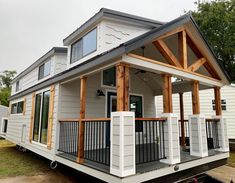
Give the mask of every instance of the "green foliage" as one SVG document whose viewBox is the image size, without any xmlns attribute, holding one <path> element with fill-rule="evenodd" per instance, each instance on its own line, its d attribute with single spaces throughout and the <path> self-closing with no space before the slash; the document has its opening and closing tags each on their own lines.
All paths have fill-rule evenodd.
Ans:
<svg viewBox="0 0 235 183">
<path fill-rule="evenodd" d="M 6 70 L 2 72 L 4 73 L 0 75 L 0 86 L 7 88 L 10 88 L 11 82 L 15 75 L 16 75 L 16 71 L 15 70 L 11 71 Z"/>
<path fill-rule="evenodd" d="M 2 105 L 9 106 L 9 99 L 11 92 L 11 82 L 15 75 L 16 75 L 16 71 L 7 71 L 7 70 L 3 72 L 0 76 L 0 104 Z"/>
<path fill-rule="evenodd" d="M 202 3 L 197 3 L 198 6 L 196 12 L 195 10 L 192 14 L 204 36 L 205 36 L 215 53 L 218 59 L 222 64 L 231 76 L 234 82 L 235 80 L 235 0 L 214 0 L 214 1 Z"/>
</svg>

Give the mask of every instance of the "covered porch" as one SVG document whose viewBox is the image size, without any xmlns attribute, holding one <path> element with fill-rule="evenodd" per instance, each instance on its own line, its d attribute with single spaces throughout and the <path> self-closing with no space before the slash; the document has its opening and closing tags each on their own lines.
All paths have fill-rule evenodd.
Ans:
<svg viewBox="0 0 235 183">
<path fill-rule="evenodd" d="M 214 59 L 202 42 L 190 33 L 192 28 L 188 25 L 175 29 L 154 37 L 143 45 L 128 52 L 112 60 L 107 64 L 97 67 L 69 80 L 63 81 L 60 85 L 60 102 L 58 146 L 57 156 L 106 172 L 119 177 L 123 177 L 174 166 L 176 171 L 178 165 L 223 153 L 228 151 L 228 142 L 226 134 L 226 121 L 222 118 L 220 88 L 226 83 L 224 75 L 218 65 L 214 64 Z M 200 112 L 199 90 L 214 88 L 216 114 L 208 119 Z M 192 92 L 192 113 L 186 121 L 184 118 L 183 92 Z M 180 97 L 180 117 L 173 110 L 172 94 L 178 93 Z M 156 113 L 156 105 L 162 105 L 162 113 Z M 156 101 L 157 95 L 162 95 L 162 102 Z"/>
</svg>

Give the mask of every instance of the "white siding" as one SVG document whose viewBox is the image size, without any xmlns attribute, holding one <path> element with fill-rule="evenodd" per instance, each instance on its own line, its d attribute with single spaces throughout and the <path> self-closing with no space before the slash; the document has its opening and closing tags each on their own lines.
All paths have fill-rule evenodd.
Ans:
<svg viewBox="0 0 235 183">
<path fill-rule="evenodd" d="M 113 21 L 106 20 L 102 22 L 101 23 L 101 40 L 102 38 L 101 47 L 101 52 L 105 52 L 106 51 L 114 48 L 125 42 L 134 38 L 149 31 L 149 29 L 135 25 Z"/>
<path fill-rule="evenodd" d="M 89 29 L 91 30 L 97 27 L 97 50 L 94 52 L 82 58 L 76 62 L 72 64 L 70 64 L 71 45 L 68 46 L 67 67 L 68 68 L 74 67 L 75 66 L 95 56 L 105 52 L 112 49 L 129 40 L 133 39 L 133 38 L 145 33 L 150 30 L 146 28 L 139 26 L 126 23 L 114 21 L 115 20 L 103 20 L 103 21 L 99 23 L 95 26 Z M 84 33 L 79 35 L 76 39 L 77 40 L 84 36 L 88 31 Z"/>
<path fill-rule="evenodd" d="M 26 98 L 26 110 L 25 115 L 21 114 L 12 114 L 9 116 L 8 127 L 6 138 L 7 139 L 28 149 L 41 155 L 42 156 L 49 158 L 47 159 L 52 159 L 54 158 L 55 146 L 55 142 L 56 138 L 55 137 L 58 121 L 57 117 L 58 105 L 58 97 L 59 85 L 57 84 L 55 88 L 54 110 L 53 128 L 52 135 L 52 146 L 51 150 L 48 150 L 46 146 L 44 145 L 34 143 L 34 142 L 30 143 L 29 140 L 30 123 L 32 108 L 32 94 L 27 95 Z M 26 125 L 25 143 L 21 141 L 22 135 L 22 126 Z M 15 100 L 17 101 L 22 99 L 23 101 L 23 98 Z M 50 88 L 47 89 L 50 90 Z"/>
<path fill-rule="evenodd" d="M 106 96 L 102 97 L 96 97 L 96 91 L 101 88 L 103 92 L 106 93 L 105 91 L 115 91 L 115 88 L 112 89 L 101 87 L 101 72 L 88 77 L 87 81 L 86 104 L 86 118 L 99 118 L 106 117 Z M 60 118 L 79 118 L 80 104 L 80 79 L 67 83 L 61 85 L 60 97 L 61 101 L 60 112 Z M 130 90 L 130 94 L 143 95 L 143 99 L 144 117 L 155 117 L 154 97 L 151 89 L 137 77 L 133 73 L 131 76 Z"/>
<path fill-rule="evenodd" d="M 12 84 L 12 90 L 11 94 L 13 95 L 17 93 L 27 89 L 39 83 L 44 81 L 49 78 L 52 77 L 57 74 L 66 70 L 66 66 L 67 58 L 66 54 L 57 54 L 45 60 L 45 62 L 49 61 L 50 59 L 51 63 L 51 70 L 50 75 L 40 80 L 38 80 L 38 77 L 39 67 L 38 67 L 34 69 L 30 72 L 21 78 L 20 79 L 22 83 L 22 88 L 20 91 L 16 92 L 15 90 L 16 86 L 16 82 Z"/>
<path fill-rule="evenodd" d="M 235 87 L 231 86 L 224 86 L 221 90 L 221 99 L 226 99 L 226 105 L 227 109 L 226 111 L 222 111 L 222 114 L 226 119 L 228 126 L 228 137 L 234 139 L 235 139 L 235 91 Z M 206 118 L 210 118 L 215 115 L 215 111 L 213 111 L 212 105 L 212 101 L 214 98 L 214 91 L 215 90 L 211 89 L 210 90 L 206 90 L 200 91 L 200 100 L 201 114 L 205 114 Z M 188 115 L 192 114 L 192 101 L 191 92 L 186 92 L 188 93 L 184 93 L 184 109 L 185 119 L 188 119 Z M 179 102 L 179 95 L 174 93 L 173 98 L 173 112 L 178 114 L 180 113 Z M 163 104 L 161 95 L 156 98 L 157 113 L 160 114 L 163 110 L 162 104 Z"/>
</svg>

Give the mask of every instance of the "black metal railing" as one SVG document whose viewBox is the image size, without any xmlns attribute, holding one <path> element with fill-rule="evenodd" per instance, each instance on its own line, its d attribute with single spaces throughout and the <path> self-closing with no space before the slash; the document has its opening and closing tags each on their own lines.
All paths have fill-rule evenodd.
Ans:
<svg viewBox="0 0 235 183">
<path fill-rule="evenodd" d="M 184 128 L 185 142 L 186 146 L 190 146 L 190 138 L 189 140 L 190 136 L 189 125 L 189 121 L 187 120 L 182 121 L 184 122 Z M 182 125 L 181 127 L 182 120 L 179 120 L 179 139 L 181 144 L 182 140 L 182 128 L 181 130 Z"/>
<path fill-rule="evenodd" d="M 109 118 L 105 118 L 103 119 L 87 119 L 83 120 L 85 123 L 85 132 L 84 155 L 84 159 L 106 165 L 110 165 L 110 120 Z"/>
<path fill-rule="evenodd" d="M 206 119 L 206 131 L 207 139 L 208 149 L 214 149 L 219 148 L 219 144 L 218 129 L 218 119 Z"/>
<path fill-rule="evenodd" d="M 73 120 L 63 120 L 61 121 L 60 122 L 60 127 L 59 142 L 59 146 L 58 151 L 59 151 L 66 154 L 77 157 L 78 151 L 78 137 L 79 121 Z"/>
<path fill-rule="evenodd" d="M 164 122 L 167 120 L 164 118 L 136 118 L 135 120 L 136 130 L 135 128 L 136 138 L 135 142 L 136 150 L 136 164 L 141 164 L 160 160 L 165 158 L 165 154 L 164 129 Z"/>
</svg>

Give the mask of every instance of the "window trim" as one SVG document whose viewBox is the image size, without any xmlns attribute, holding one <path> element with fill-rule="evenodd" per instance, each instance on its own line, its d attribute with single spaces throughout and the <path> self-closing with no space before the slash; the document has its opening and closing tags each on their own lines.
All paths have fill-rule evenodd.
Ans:
<svg viewBox="0 0 235 183">
<path fill-rule="evenodd" d="M 105 88 L 116 89 L 116 84 L 115 82 L 115 86 L 113 86 L 105 85 L 103 82 L 103 77 L 104 79 L 103 73 L 105 70 L 110 69 L 113 67 L 116 67 L 114 66 L 110 66 L 112 67 L 108 67 L 106 68 L 101 70 L 101 87 Z M 116 78 L 116 75 L 115 76 Z M 129 80 L 130 80 L 130 79 L 129 78 Z M 117 80 L 116 81 L 117 83 Z M 130 86 L 130 85 L 129 84 L 129 86 Z"/>
<path fill-rule="evenodd" d="M 38 81 L 40 81 L 46 78 L 51 75 L 51 70 L 52 72 L 51 67 L 52 69 L 52 63 L 50 59 L 44 62 L 39 66 L 38 67 Z M 50 70 L 49 74 L 45 75 L 41 78 L 40 77 L 40 67 L 44 66 L 44 71 L 45 69 L 45 64 L 47 63 L 50 62 Z"/>
<path fill-rule="evenodd" d="M 21 80 L 20 79 L 16 81 L 15 93 L 16 92 L 18 92 L 22 90 Z M 17 83 L 18 83 L 18 84 L 17 85 Z M 17 86 L 18 86 L 18 87 L 17 88 Z"/>
<path fill-rule="evenodd" d="M 44 147 L 48 147 L 46 146 L 48 145 L 40 142 L 41 128 L 41 121 L 42 115 L 43 99 L 43 95 L 45 92 L 49 92 L 50 93 L 50 97 L 51 97 L 51 93 L 50 88 L 47 88 L 40 90 L 35 93 L 35 104 L 33 105 L 36 105 L 36 95 L 38 94 L 42 94 L 40 108 L 40 115 L 39 119 L 40 117 L 39 125 L 38 140 L 39 141 L 35 141 L 34 138 L 34 128 L 32 130 L 32 143 L 35 144 L 40 145 Z M 33 126 L 34 126 L 35 120 L 33 122 Z M 50 99 L 49 101 L 49 107 L 50 105 Z M 36 110 L 36 107 L 33 109 Z M 35 111 L 34 114 L 35 115 Z M 35 116 L 33 117 L 35 118 Z M 49 122 L 49 119 L 48 120 Z"/>
<path fill-rule="evenodd" d="M 89 55 L 97 51 L 98 41 L 97 37 L 98 38 L 97 34 L 98 36 L 98 28 L 96 27 L 92 29 L 88 32 L 82 36 L 73 43 L 71 44 L 70 49 L 70 60 L 69 58 L 70 65 L 75 63 Z M 93 50 L 92 52 L 86 53 L 88 54 L 83 55 L 83 38 L 87 35 L 93 31 L 96 30 L 96 46 L 95 50 Z M 73 62 L 72 61 L 72 49 L 73 45 L 77 43 L 77 42 L 81 41 L 82 41 L 82 57 L 77 60 Z"/>
<path fill-rule="evenodd" d="M 24 102 L 26 101 L 22 100 L 18 100 L 14 102 L 11 102 L 10 107 L 10 115 L 23 115 L 24 109 Z M 23 108 L 21 113 L 17 113 L 18 105 L 18 103 L 20 103 L 23 102 Z M 16 111 L 16 113 L 12 113 L 12 105 L 15 105 L 13 104 L 17 104 Z"/>
</svg>

